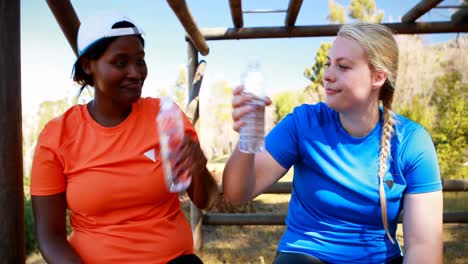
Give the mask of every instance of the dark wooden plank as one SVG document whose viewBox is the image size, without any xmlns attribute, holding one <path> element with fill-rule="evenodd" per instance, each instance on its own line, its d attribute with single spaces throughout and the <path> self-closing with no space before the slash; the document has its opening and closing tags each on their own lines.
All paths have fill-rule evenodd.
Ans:
<svg viewBox="0 0 468 264">
<path fill-rule="evenodd" d="M 245 214 L 235 213 L 208 213 L 203 216 L 203 224 L 208 225 L 285 225 L 286 214 L 258 213 Z M 468 211 L 462 211 L 458 212 L 443 212 L 443 223 L 468 223 Z M 402 221 L 402 216 L 400 216 L 399 223 L 403 222 Z"/>
<path fill-rule="evenodd" d="M 241 0 L 229 0 L 230 7 L 233 24 L 235 28 L 242 28 L 243 26 L 243 20 L 242 7 Z"/>
<path fill-rule="evenodd" d="M 204 35 L 206 40 L 248 39 L 271 38 L 286 38 L 309 37 L 336 36 L 337 33 L 341 25 L 318 25 L 316 26 L 275 27 L 256 27 L 236 29 L 237 28 L 207 28 L 202 30 L 202 34 Z M 440 33 L 447 33 L 468 32 L 468 24 L 457 24 L 449 22 L 428 22 L 426 23 L 386 23 L 382 24 L 393 30 L 395 34 L 417 34 Z"/>
<path fill-rule="evenodd" d="M 412 23 L 436 6 L 441 2 L 444 0 L 423 0 L 420 2 L 409 11 L 405 14 L 403 15 L 402 20 L 403 23 Z"/>
<path fill-rule="evenodd" d="M 205 39 L 192 16 L 186 3 L 185 0 L 166 0 L 174 12 L 185 29 L 188 36 L 198 51 L 203 55 L 208 55 L 209 49 Z"/>
<path fill-rule="evenodd" d="M 252 214 L 246 214 L 232 213 L 234 214 L 226 213 L 208 213 L 203 216 L 203 224 L 208 225 L 284 225 L 286 216 L 285 214 L 258 213 Z"/>
<path fill-rule="evenodd" d="M 458 24 L 463 24 L 467 25 L 468 23 L 468 4 L 465 5 L 454 13 L 452 14 L 451 19 L 452 22 Z"/>
<path fill-rule="evenodd" d="M 25 263 L 24 219 L 22 145 L 21 82 L 20 51 L 20 0 L 0 0 L 0 114 L 0 157 L 0 263 Z"/>
<path fill-rule="evenodd" d="M 297 19 L 298 14 L 302 4 L 303 0 L 290 0 L 285 21 L 285 26 L 287 27 L 294 26 Z"/>
<path fill-rule="evenodd" d="M 63 32 L 74 52 L 77 56 L 77 33 L 80 25 L 80 21 L 70 1 L 68 0 L 47 0 L 47 3 L 54 16 Z"/>
</svg>

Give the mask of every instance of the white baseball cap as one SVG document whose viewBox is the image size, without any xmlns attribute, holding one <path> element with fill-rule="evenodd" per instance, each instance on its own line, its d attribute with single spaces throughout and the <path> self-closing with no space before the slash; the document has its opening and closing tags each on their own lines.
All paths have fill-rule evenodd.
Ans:
<svg viewBox="0 0 468 264">
<path fill-rule="evenodd" d="M 133 20 L 123 15 L 113 12 L 108 12 L 106 13 L 101 13 L 89 18 L 83 20 L 79 28 L 77 36 L 77 42 L 78 56 L 80 56 L 91 46 L 98 41 L 104 38 L 120 36 L 131 35 L 142 35 L 144 34 L 143 30 L 136 25 Z M 126 21 L 132 23 L 136 27 L 118 28 L 111 28 L 115 23 Z"/>
</svg>

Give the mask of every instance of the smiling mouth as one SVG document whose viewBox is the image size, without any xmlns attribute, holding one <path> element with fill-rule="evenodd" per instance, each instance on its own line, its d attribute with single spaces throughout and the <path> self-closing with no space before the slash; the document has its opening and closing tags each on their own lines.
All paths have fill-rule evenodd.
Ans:
<svg viewBox="0 0 468 264">
<path fill-rule="evenodd" d="M 142 83 L 134 83 L 130 84 L 123 86 L 124 89 L 135 90 L 141 89 L 142 87 Z"/>
<path fill-rule="evenodd" d="M 341 90 L 336 89 L 326 88 L 325 91 L 327 95 L 331 95 L 336 94 L 341 92 Z"/>
</svg>

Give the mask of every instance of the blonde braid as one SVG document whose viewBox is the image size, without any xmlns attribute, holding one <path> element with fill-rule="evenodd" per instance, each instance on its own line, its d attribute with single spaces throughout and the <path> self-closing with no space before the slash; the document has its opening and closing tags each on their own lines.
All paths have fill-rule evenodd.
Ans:
<svg viewBox="0 0 468 264">
<path fill-rule="evenodd" d="M 394 127 L 395 119 L 391 109 L 391 101 L 389 102 L 384 102 L 384 118 L 383 116 L 384 123 L 382 128 L 382 132 L 380 145 L 379 162 L 379 168 L 378 172 L 379 180 L 379 193 L 383 226 L 390 241 L 394 244 L 395 242 L 391 236 L 389 230 L 388 226 L 387 211 L 386 196 L 384 186 L 384 176 L 387 170 L 387 162 L 388 158 L 391 158 L 391 137 L 394 132 Z"/>
</svg>

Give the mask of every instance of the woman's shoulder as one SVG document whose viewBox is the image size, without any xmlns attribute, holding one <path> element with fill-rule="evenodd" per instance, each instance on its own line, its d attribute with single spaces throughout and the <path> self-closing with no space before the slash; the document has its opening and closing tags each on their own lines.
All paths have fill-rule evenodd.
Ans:
<svg viewBox="0 0 468 264">
<path fill-rule="evenodd" d="M 427 130 L 420 124 L 406 117 L 399 114 L 395 113 L 395 126 L 397 134 L 398 135 L 402 137 L 402 139 L 407 138 L 414 137 L 414 135 L 427 134 L 428 134 Z"/>
<path fill-rule="evenodd" d="M 75 105 L 66 110 L 64 113 L 48 121 L 45 126 L 44 129 L 48 128 L 46 129 L 52 130 L 58 127 L 67 126 L 76 126 L 78 123 L 79 119 L 82 119 L 83 110 L 86 110 L 86 105 L 80 105 L 82 104 L 78 105 Z"/>
<path fill-rule="evenodd" d="M 330 109 L 324 102 L 319 102 L 315 104 L 305 104 L 295 107 L 292 113 L 294 119 L 303 122 L 303 121 L 310 125 L 323 125 L 328 123 L 333 117 L 334 110 Z"/>
<path fill-rule="evenodd" d="M 38 140 L 42 142 L 47 142 L 51 143 L 57 141 L 74 134 L 77 129 L 77 127 L 84 123 L 84 115 L 83 111 L 87 111 L 86 109 L 86 105 L 74 105 L 67 110 L 59 116 L 54 118 L 47 122 L 42 131 Z"/>
<path fill-rule="evenodd" d="M 428 131 L 420 124 L 401 115 L 397 114 L 396 113 L 395 134 L 394 143 L 397 145 L 400 153 L 406 153 L 408 152 L 415 153 L 419 151 L 425 152 L 429 149 L 433 150 L 434 146 L 432 138 Z"/>
</svg>

